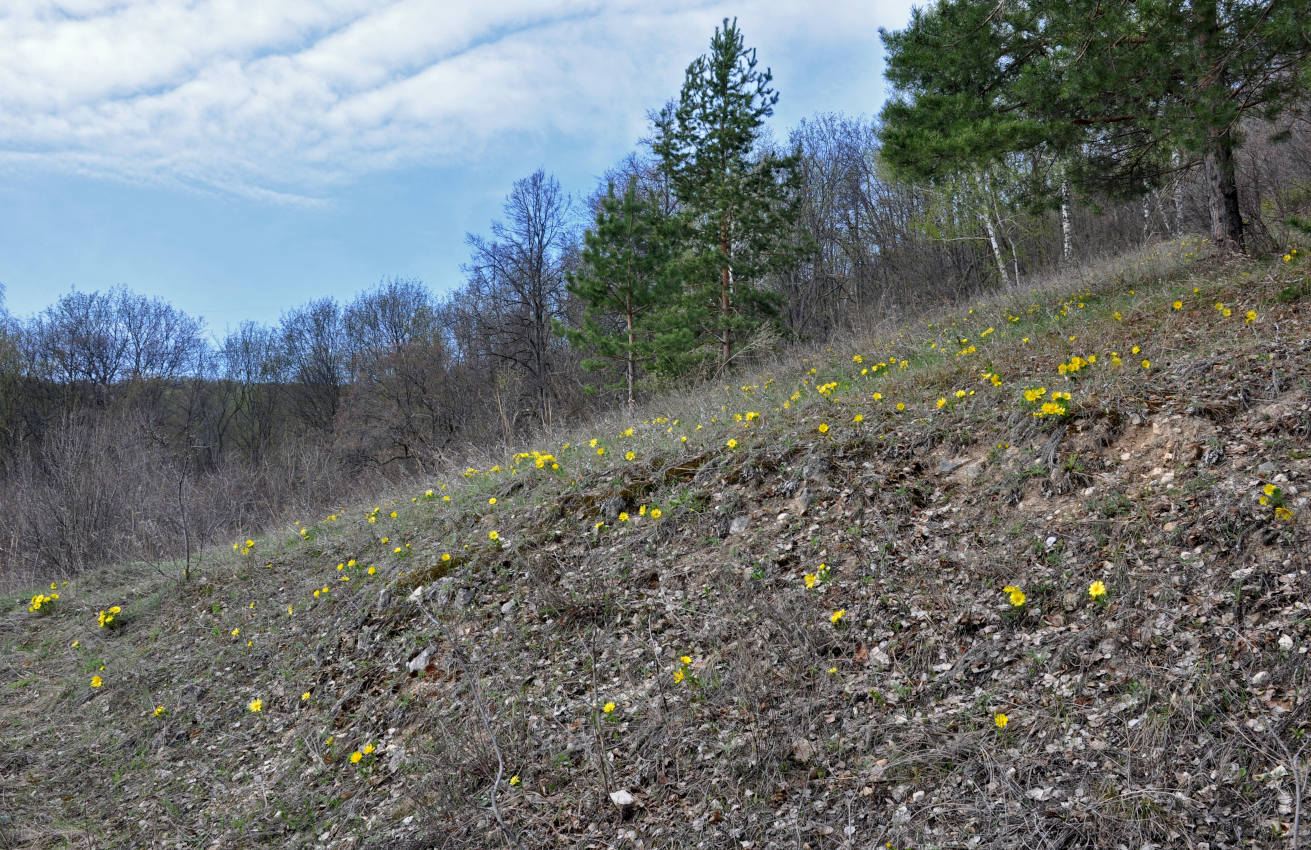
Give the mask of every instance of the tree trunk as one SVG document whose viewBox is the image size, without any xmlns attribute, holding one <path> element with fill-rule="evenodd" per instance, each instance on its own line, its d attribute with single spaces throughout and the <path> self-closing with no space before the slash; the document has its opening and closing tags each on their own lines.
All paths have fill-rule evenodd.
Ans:
<svg viewBox="0 0 1311 850">
<path fill-rule="evenodd" d="M 721 225 L 720 240 L 721 259 L 720 306 L 720 369 L 726 369 L 732 356 L 732 342 L 729 324 L 731 307 L 731 300 L 730 296 L 732 283 L 729 247 L 729 226 L 727 220 Z"/>
<path fill-rule="evenodd" d="M 1205 164 L 1211 225 L 1211 237 L 1217 248 L 1226 253 L 1239 253 L 1245 250 L 1243 227 L 1240 211 L 1233 152 L 1234 144 L 1231 132 L 1227 129 L 1209 132 Z"/>
<path fill-rule="evenodd" d="M 992 221 L 990 212 L 985 210 L 982 217 L 985 228 L 999 274 L 1001 283 L 1005 287 L 1009 285 L 1009 279 L 1002 254 L 996 230 Z"/>
<path fill-rule="evenodd" d="M 1072 228 L 1070 211 L 1071 203 L 1071 190 L 1068 180 L 1063 180 L 1061 186 L 1060 216 L 1062 237 L 1062 264 L 1068 266 L 1073 262 Z"/>
<path fill-rule="evenodd" d="M 628 345 L 626 360 L 627 404 L 630 415 L 634 413 L 635 407 L 634 385 L 635 381 L 635 349 L 634 318 L 632 310 L 632 299 L 630 295 L 626 299 L 626 324 Z"/>
</svg>

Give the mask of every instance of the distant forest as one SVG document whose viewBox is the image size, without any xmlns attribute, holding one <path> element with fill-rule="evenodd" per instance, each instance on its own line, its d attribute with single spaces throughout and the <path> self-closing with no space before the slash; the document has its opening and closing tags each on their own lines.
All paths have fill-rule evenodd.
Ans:
<svg viewBox="0 0 1311 850">
<path fill-rule="evenodd" d="M 122 288 L 71 292 L 29 319 L 2 316 L 0 355 L 0 576 L 69 574 L 107 560 L 180 558 L 184 521 L 192 546 L 234 539 L 276 517 L 313 513 L 501 447 L 521 447 L 594 414 L 660 391 L 745 367 L 793 342 L 823 342 L 979 293 L 1019 290 L 1056 271 L 1151 240 L 1215 231 L 1215 184 L 1205 151 L 1193 155 L 1184 140 L 1156 157 L 1158 168 L 1131 174 L 1135 190 L 1097 193 L 1067 174 L 1062 157 L 1093 144 L 1092 137 L 1042 143 L 938 170 L 906 159 L 907 138 L 891 136 L 888 123 L 927 96 L 909 76 L 889 110 L 875 120 L 830 114 L 803 121 L 780 142 L 765 129 L 777 95 L 734 23 L 725 21 L 705 55 L 689 66 L 682 92 L 652 116 L 652 139 L 613 167 L 587 197 L 570 197 L 545 169 L 509 186 L 502 217 L 485 234 L 469 234 L 464 286 L 439 298 L 417 279 L 385 278 L 344 304 L 327 297 L 290 310 L 275 324 L 245 323 L 222 339 L 172 305 Z M 1231 115 L 1232 170 L 1247 252 L 1275 251 L 1281 225 L 1311 198 L 1311 112 L 1288 107 L 1279 114 Z"/>
</svg>

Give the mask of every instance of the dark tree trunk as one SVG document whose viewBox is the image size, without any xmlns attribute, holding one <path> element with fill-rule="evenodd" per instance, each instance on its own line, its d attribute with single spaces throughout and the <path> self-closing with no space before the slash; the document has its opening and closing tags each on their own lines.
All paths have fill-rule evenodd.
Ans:
<svg viewBox="0 0 1311 850">
<path fill-rule="evenodd" d="M 1205 165 L 1211 226 L 1211 237 L 1216 246 L 1225 253 L 1239 253 L 1245 250 L 1243 227 L 1239 206 L 1238 190 L 1235 177 L 1234 144 L 1231 133 L 1227 129 L 1214 131 L 1210 137 L 1205 159 Z"/>
</svg>

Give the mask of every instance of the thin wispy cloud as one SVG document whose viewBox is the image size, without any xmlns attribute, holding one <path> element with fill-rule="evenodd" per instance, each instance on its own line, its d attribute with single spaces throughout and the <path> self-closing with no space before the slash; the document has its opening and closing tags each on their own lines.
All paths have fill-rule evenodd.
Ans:
<svg viewBox="0 0 1311 850">
<path fill-rule="evenodd" d="M 511 0 L 470 4 L 415 0 L 386 3 L 338 0 L 250 3 L 233 0 L 83 0 L 56 3 L 10 0 L 0 13 L 0 170 L 46 169 L 133 181 L 174 184 L 283 202 L 309 201 L 367 173 L 413 165 L 459 165 L 553 134 L 587 146 L 600 139 L 630 144 L 645 127 L 644 112 L 675 95 L 685 63 L 705 49 L 710 32 L 723 14 L 738 14 L 751 44 L 774 43 L 840 50 L 856 39 L 873 46 L 877 21 L 867 2 L 833 3 L 821 7 L 771 0 L 756 0 L 727 11 L 719 3 L 557 0 L 551 4 Z M 879 18 L 905 16 L 884 10 Z"/>
</svg>

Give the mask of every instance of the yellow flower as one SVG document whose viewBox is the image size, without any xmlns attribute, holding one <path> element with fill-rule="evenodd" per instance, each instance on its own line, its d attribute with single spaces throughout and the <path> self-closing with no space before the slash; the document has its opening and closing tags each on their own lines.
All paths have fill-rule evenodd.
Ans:
<svg viewBox="0 0 1311 850">
<path fill-rule="evenodd" d="M 489 531 L 489 539 L 493 541 L 499 541 L 499 533 L 495 530 Z"/>
<path fill-rule="evenodd" d="M 157 717 L 162 716 L 165 712 L 165 707 L 162 705 L 158 705 L 153 712 L 153 716 Z"/>
<path fill-rule="evenodd" d="M 896 410 L 900 412 L 905 410 L 905 404 L 899 401 L 896 406 Z"/>
<path fill-rule="evenodd" d="M 997 713 L 994 718 L 994 724 L 999 729 L 1004 729 L 1010 720 L 1007 715 L 1003 713 Z"/>
<path fill-rule="evenodd" d="M 1257 319 L 1258 315 L 1255 310 L 1248 310 L 1245 315 L 1245 321 L 1248 323 L 1252 323 Z"/>
<path fill-rule="evenodd" d="M 659 519 L 662 515 L 662 511 L 658 508 L 652 508 L 650 511 L 650 517 L 653 519 Z"/>
<path fill-rule="evenodd" d="M 444 562 L 449 562 L 451 558 L 450 553 L 443 553 L 441 560 Z"/>
<path fill-rule="evenodd" d="M 311 697 L 311 692 L 306 690 L 301 696 L 301 701 L 308 701 Z"/>
<path fill-rule="evenodd" d="M 602 709 L 604 713 L 608 714 L 614 711 L 617 705 L 611 701 L 605 704 Z"/>
<path fill-rule="evenodd" d="M 624 456 L 627 461 L 634 461 L 636 456 L 635 452 L 631 451 L 626 452 Z"/>
<path fill-rule="evenodd" d="M 391 513 L 390 511 L 390 517 L 393 518 L 397 518 L 398 514 L 396 511 L 392 511 Z"/>
<path fill-rule="evenodd" d="M 1175 300 L 1172 305 L 1175 310 L 1181 310 L 1183 305 L 1181 300 Z"/>
<path fill-rule="evenodd" d="M 1280 506 L 1275 508 L 1274 513 L 1277 518 L 1286 521 L 1292 521 L 1293 517 L 1293 512 L 1287 508 L 1282 506 Z"/>
<path fill-rule="evenodd" d="M 681 668 L 674 671 L 673 675 L 673 679 L 676 684 L 681 683 L 684 678 L 684 672 Z"/>
<path fill-rule="evenodd" d="M 947 402 L 946 398 L 939 398 L 936 403 L 936 408 L 941 409 L 946 406 Z"/>
<path fill-rule="evenodd" d="M 238 637 L 240 632 L 239 627 L 234 627 L 236 628 L 232 629 L 230 634 L 234 637 Z"/>
<path fill-rule="evenodd" d="M 1151 362 L 1147 359 L 1145 359 L 1140 362 L 1143 369 L 1151 369 Z"/>
<path fill-rule="evenodd" d="M 362 750 L 363 754 L 367 755 L 373 753 L 375 749 L 375 747 L 372 743 L 368 743 Z"/>
<path fill-rule="evenodd" d="M 492 497 L 488 499 L 488 504 L 493 506 L 497 503 L 497 499 L 494 497 Z"/>
<path fill-rule="evenodd" d="M 830 617 L 831 624 L 838 624 L 846 615 L 845 609 L 837 609 Z"/>
<path fill-rule="evenodd" d="M 736 439 L 731 438 L 726 442 L 726 446 L 731 449 L 736 448 L 738 444 Z"/>
<path fill-rule="evenodd" d="M 809 589 L 813 588 L 815 584 L 816 580 L 816 576 L 812 574 L 804 574 L 803 578 L 806 586 Z"/>
<path fill-rule="evenodd" d="M 1266 496 L 1274 496 L 1277 489 L 1278 489 L 1274 484 L 1268 483 L 1263 486 L 1262 491 Z"/>
<path fill-rule="evenodd" d="M 688 665 L 692 663 L 692 657 L 684 655 L 679 658 L 680 662 L 685 665 Z"/>
<path fill-rule="evenodd" d="M 821 423 L 818 427 L 818 433 L 823 434 L 828 433 L 829 427 L 826 423 Z"/>
<path fill-rule="evenodd" d="M 858 424 L 863 422 L 863 414 L 856 414 L 853 418 L 853 422 Z"/>
<path fill-rule="evenodd" d="M 621 512 L 618 516 L 619 521 L 624 522 L 628 522 L 630 518 L 628 512 Z"/>
<path fill-rule="evenodd" d="M 97 674 L 92 677 L 90 681 L 90 686 L 93 688 L 98 688 L 102 686 L 103 682 L 102 678 Z"/>
<path fill-rule="evenodd" d="M 367 574 L 371 576 L 376 574 L 376 566 L 370 566 L 367 570 Z"/>
<path fill-rule="evenodd" d="M 1015 589 L 1010 592 L 1009 597 L 1010 603 L 1015 607 L 1020 607 L 1024 605 L 1027 597 L 1021 590 Z"/>
<path fill-rule="evenodd" d="M 878 392 L 874 392 L 872 395 L 873 400 L 878 401 L 882 401 L 882 395 Z"/>
<path fill-rule="evenodd" d="M 520 779 L 518 775 L 513 775 L 509 780 L 509 785 L 513 787 L 520 784 Z"/>
<path fill-rule="evenodd" d="M 350 754 L 349 759 L 352 764 L 356 764 L 360 762 L 363 758 L 363 754 L 359 751 L 355 751 Z"/>
<path fill-rule="evenodd" d="M 262 699 L 256 698 L 249 703 L 248 707 L 251 712 L 256 713 L 262 712 Z"/>
<path fill-rule="evenodd" d="M 1102 596 L 1106 593 L 1106 588 L 1103 582 L 1098 580 L 1092 582 L 1088 588 L 1088 592 L 1091 598 L 1096 599 Z"/>
</svg>

